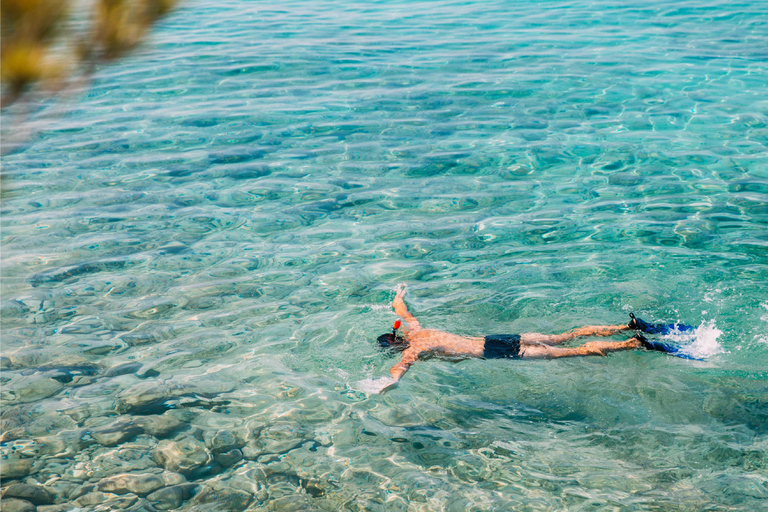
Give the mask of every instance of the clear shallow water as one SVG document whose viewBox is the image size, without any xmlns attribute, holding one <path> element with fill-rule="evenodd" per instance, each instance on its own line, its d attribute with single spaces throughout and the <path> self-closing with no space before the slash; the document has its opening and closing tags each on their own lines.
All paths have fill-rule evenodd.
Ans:
<svg viewBox="0 0 768 512">
<path fill-rule="evenodd" d="M 99 72 L 92 87 L 18 152 L 3 156 L 2 255 L 2 453 L 4 464 L 31 465 L 14 481 L 44 484 L 56 501 L 90 508 L 171 503 L 183 511 L 217 507 L 289 510 L 598 510 L 758 510 L 768 499 L 766 367 L 768 360 L 768 105 L 766 93 L 767 21 L 760 2 L 521 3 L 491 2 L 384 2 L 353 6 L 338 2 L 233 2 L 189 2 L 161 27 L 143 53 Z M 424 325 L 466 334 L 531 331 L 560 332 L 584 323 L 623 323 L 631 310 L 647 320 L 679 321 L 699 327 L 688 348 L 701 362 L 642 352 L 561 361 L 429 361 L 416 364 L 396 391 L 372 397 L 353 387 L 361 379 L 383 376 L 394 362 L 375 348 L 375 338 L 395 320 L 389 305 L 397 282 L 409 283 L 408 303 Z M 145 492 L 112 493 L 104 480 L 121 473 L 158 473 L 163 468 L 197 485 L 178 504 Z M 199 461 L 180 468 L 158 454 L 188 441 Z"/>
</svg>

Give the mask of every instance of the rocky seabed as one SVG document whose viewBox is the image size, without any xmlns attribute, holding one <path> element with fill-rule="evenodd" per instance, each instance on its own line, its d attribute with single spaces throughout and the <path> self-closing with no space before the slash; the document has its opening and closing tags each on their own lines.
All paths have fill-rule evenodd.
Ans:
<svg viewBox="0 0 768 512">
<path fill-rule="evenodd" d="M 194 378 L 195 384 L 145 376 L 138 365 L 104 371 L 83 360 L 34 368 L 20 368 L 11 358 L 3 357 L 1 468 L 2 474 L 2 512 L 32 511 L 105 510 L 149 511 L 338 510 L 338 496 L 329 500 L 328 491 L 343 492 L 334 480 L 347 468 L 329 456 L 330 438 L 315 435 L 312 428 L 293 419 L 264 414 L 237 417 L 218 407 L 233 389 L 213 379 Z M 139 381 L 124 387 L 123 382 Z"/>
</svg>

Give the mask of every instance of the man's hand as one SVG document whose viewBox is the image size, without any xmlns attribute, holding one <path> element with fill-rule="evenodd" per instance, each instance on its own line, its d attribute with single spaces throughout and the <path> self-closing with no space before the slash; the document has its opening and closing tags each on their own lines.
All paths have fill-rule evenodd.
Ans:
<svg viewBox="0 0 768 512">
<path fill-rule="evenodd" d="M 383 394 L 387 392 L 396 388 L 398 384 L 398 380 L 390 377 L 384 377 L 379 379 L 378 383 L 382 386 L 378 392 L 379 394 Z"/>
<path fill-rule="evenodd" d="M 355 387 L 364 392 L 370 394 L 379 393 L 377 394 L 382 394 L 397 387 L 398 381 L 391 377 L 384 377 L 377 379 L 372 379 L 370 378 L 359 381 L 355 383 Z"/>
<path fill-rule="evenodd" d="M 403 298 L 406 292 L 407 284 L 401 283 L 396 286 L 396 296 L 393 301 L 392 305 L 396 314 L 404 320 L 406 324 L 406 332 L 413 334 L 421 329 L 419 322 L 408 311 L 407 307 L 404 302 Z"/>
</svg>

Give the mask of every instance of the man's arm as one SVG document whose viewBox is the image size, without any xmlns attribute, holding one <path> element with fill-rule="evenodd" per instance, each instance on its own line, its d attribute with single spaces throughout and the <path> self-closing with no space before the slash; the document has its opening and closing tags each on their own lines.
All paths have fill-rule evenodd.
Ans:
<svg viewBox="0 0 768 512">
<path fill-rule="evenodd" d="M 406 284 L 399 284 L 397 294 L 393 302 L 393 306 L 396 314 L 402 318 L 406 323 L 408 332 L 412 334 L 421 329 L 420 323 L 418 321 L 414 316 L 410 314 L 403 300 L 406 290 Z M 406 369 L 401 373 L 405 373 Z"/>
<path fill-rule="evenodd" d="M 390 373 L 395 382 L 399 381 L 403 375 L 407 372 L 410 367 L 418 358 L 419 353 L 416 349 L 408 348 L 403 353 L 402 359 L 391 368 Z"/>
<path fill-rule="evenodd" d="M 397 386 L 400 379 L 407 371 L 412 364 L 418 359 L 418 352 L 414 349 L 406 349 L 403 353 L 402 359 L 390 369 L 391 377 L 383 377 L 372 382 L 362 381 L 363 389 L 367 392 L 371 392 L 371 386 L 375 386 L 375 392 L 382 394 L 393 389 Z"/>
</svg>

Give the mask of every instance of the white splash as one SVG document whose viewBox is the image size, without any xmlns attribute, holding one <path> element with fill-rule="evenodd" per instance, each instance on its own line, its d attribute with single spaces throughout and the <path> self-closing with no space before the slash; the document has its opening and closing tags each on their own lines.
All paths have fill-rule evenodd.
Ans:
<svg viewBox="0 0 768 512">
<path fill-rule="evenodd" d="M 692 331 L 680 331 L 676 328 L 668 334 L 661 336 L 663 340 L 671 342 L 679 347 L 679 353 L 685 355 L 698 359 L 705 359 L 716 354 L 724 352 L 724 350 L 717 340 L 722 333 L 722 331 L 716 327 L 714 319 L 702 323 Z"/>
<path fill-rule="evenodd" d="M 390 377 L 384 377 L 377 379 L 369 378 L 358 381 L 353 384 L 353 387 L 368 394 L 378 394 L 396 385 L 396 381 Z"/>
<path fill-rule="evenodd" d="M 753 338 L 759 343 L 768 344 L 768 336 L 762 334 L 758 334 Z M 764 322 L 768 322 L 768 314 L 760 316 L 760 320 Z M 768 313 L 768 301 L 760 304 Z"/>
<path fill-rule="evenodd" d="M 361 304 L 357 305 L 352 306 L 354 307 L 361 308 L 366 309 L 366 308 L 374 311 L 389 310 L 391 309 L 391 304 Z"/>
</svg>

